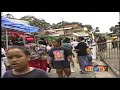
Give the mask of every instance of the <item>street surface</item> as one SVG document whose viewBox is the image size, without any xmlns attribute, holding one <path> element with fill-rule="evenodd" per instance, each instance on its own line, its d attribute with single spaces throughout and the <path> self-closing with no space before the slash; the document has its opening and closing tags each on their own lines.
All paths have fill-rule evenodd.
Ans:
<svg viewBox="0 0 120 90">
<path fill-rule="evenodd" d="M 76 58 L 73 58 L 75 63 L 75 67 L 73 67 L 73 70 L 76 72 L 72 72 L 71 76 L 69 77 L 72 78 L 116 78 L 116 77 L 110 70 L 109 68 L 108 71 L 102 72 L 91 72 L 87 74 L 80 74 L 80 70 L 79 65 L 76 61 Z M 58 78 L 56 72 L 55 68 L 54 70 L 53 68 L 50 73 L 48 73 L 51 78 Z M 97 59 L 92 61 L 99 65 L 106 65 L 104 63 Z"/>
</svg>

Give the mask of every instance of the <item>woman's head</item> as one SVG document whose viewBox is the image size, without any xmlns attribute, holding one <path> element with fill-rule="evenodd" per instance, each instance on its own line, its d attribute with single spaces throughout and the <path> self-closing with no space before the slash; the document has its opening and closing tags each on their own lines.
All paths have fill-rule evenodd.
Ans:
<svg viewBox="0 0 120 90">
<path fill-rule="evenodd" d="M 30 55 L 29 51 L 25 48 L 21 46 L 11 46 L 13 47 L 9 47 L 7 51 L 7 54 L 8 60 L 10 64 L 11 68 L 15 69 L 16 70 L 22 70 L 26 68 L 27 66 L 28 68 L 28 62 L 30 59 Z"/>
<path fill-rule="evenodd" d="M 55 39 L 53 42 L 53 46 L 56 47 L 60 47 L 61 45 L 61 39 Z"/>
</svg>

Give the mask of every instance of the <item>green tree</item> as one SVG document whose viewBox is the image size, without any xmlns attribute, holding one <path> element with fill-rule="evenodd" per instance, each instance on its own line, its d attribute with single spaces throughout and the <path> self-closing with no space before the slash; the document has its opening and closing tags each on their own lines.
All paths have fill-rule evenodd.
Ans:
<svg viewBox="0 0 120 90">
<path fill-rule="evenodd" d="M 120 32 L 119 29 L 120 28 L 119 25 L 114 25 L 116 26 L 111 26 L 109 30 L 112 32 L 113 32 L 113 34 L 119 33 Z"/>
<path fill-rule="evenodd" d="M 66 25 L 70 25 L 77 24 L 81 26 L 82 27 L 83 27 L 85 26 L 81 24 L 83 23 L 75 22 L 61 21 L 63 22 L 59 22 L 55 24 L 54 22 L 51 26 L 51 28 L 55 29 L 62 28 Z"/>
<path fill-rule="evenodd" d="M 35 26 L 41 28 L 45 29 L 43 30 L 50 29 L 48 28 L 52 25 L 49 23 L 48 23 L 43 19 L 39 19 L 33 16 L 25 16 L 20 19 L 23 20 L 29 21 L 29 22 L 31 26 Z"/>
<path fill-rule="evenodd" d="M 95 32 L 100 32 L 99 27 L 96 27 L 94 31 Z"/>
<path fill-rule="evenodd" d="M 58 25 L 54 23 L 51 25 L 52 30 L 53 29 L 58 29 Z"/>
<path fill-rule="evenodd" d="M 12 19 L 16 19 L 13 15 L 8 13 L 8 14 L 5 15 L 6 18 Z"/>
<path fill-rule="evenodd" d="M 85 28 L 86 26 L 89 32 L 92 31 L 93 31 L 93 29 L 91 25 L 84 25 Z"/>
</svg>

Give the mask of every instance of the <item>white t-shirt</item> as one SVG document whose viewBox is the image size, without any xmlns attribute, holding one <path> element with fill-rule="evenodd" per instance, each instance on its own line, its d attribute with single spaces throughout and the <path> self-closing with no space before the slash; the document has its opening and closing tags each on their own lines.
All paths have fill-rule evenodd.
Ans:
<svg viewBox="0 0 120 90">
<path fill-rule="evenodd" d="M 1 47 L 2 54 L 6 55 L 6 53 L 4 49 L 2 48 Z"/>
<path fill-rule="evenodd" d="M 71 44 L 73 48 L 78 45 L 79 42 L 75 41 L 73 41 L 69 44 Z"/>
<path fill-rule="evenodd" d="M 51 50 L 51 48 L 48 44 L 46 48 L 48 53 L 49 50 Z"/>
</svg>

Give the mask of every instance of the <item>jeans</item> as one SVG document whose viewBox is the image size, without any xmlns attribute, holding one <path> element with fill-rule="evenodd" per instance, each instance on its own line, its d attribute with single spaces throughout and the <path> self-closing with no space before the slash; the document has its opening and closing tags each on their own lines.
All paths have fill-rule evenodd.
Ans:
<svg viewBox="0 0 120 90">
<path fill-rule="evenodd" d="M 92 55 L 90 53 L 88 56 L 87 54 L 88 61 L 88 65 L 91 66 L 92 66 Z"/>
<path fill-rule="evenodd" d="M 85 66 L 89 65 L 88 64 L 88 60 L 87 55 L 85 56 L 80 56 L 79 63 L 80 61 L 80 68 L 82 72 L 83 73 L 87 73 L 85 70 Z"/>
</svg>

